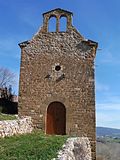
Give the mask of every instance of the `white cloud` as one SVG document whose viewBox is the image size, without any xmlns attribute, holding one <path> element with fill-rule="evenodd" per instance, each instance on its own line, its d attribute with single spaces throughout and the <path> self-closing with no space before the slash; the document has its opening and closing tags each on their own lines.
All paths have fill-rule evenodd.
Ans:
<svg viewBox="0 0 120 160">
<path fill-rule="evenodd" d="M 104 58 L 104 59 L 101 60 L 102 63 L 109 63 L 113 62 L 114 57 L 113 57 L 112 53 L 109 52 L 105 53 Z"/>
<path fill-rule="evenodd" d="M 99 83 L 101 82 L 96 81 L 96 88 L 95 86 L 97 92 L 98 91 L 109 91 L 109 86 L 105 84 Z"/>
<path fill-rule="evenodd" d="M 116 111 L 120 111 L 120 103 L 102 103 L 104 104 L 100 103 L 102 104 L 96 104 L 97 110 L 110 111 L 111 110 Z"/>
<path fill-rule="evenodd" d="M 96 125 L 99 126 L 105 127 L 116 128 L 120 128 L 120 115 L 119 117 L 120 113 L 118 112 L 108 112 L 110 111 L 106 112 L 102 111 L 101 112 L 97 112 L 96 115 Z"/>
<path fill-rule="evenodd" d="M 102 57 L 103 58 L 99 60 L 100 62 L 101 63 L 108 64 L 117 65 L 115 64 L 120 64 L 120 56 L 119 58 L 117 52 L 115 55 L 115 52 L 113 56 L 112 52 L 106 49 L 105 51 L 104 49 L 104 58 Z M 117 54 L 117 58 L 116 56 Z"/>
<path fill-rule="evenodd" d="M 8 37 L 10 38 L 6 38 L 0 39 L 0 54 L 1 58 L 3 56 L 8 56 L 13 57 L 19 59 L 20 59 L 20 50 L 18 44 L 17 38 L 13 37 Z"/>
<path fill-rule="evenodd" d="M 21 11 L 18 17 L 20 21 L 24 23 L 30 27 L 35 28 L 35 30 L 37 26 L 38 28 L 41 23 L 42 26 L 43 18 L 42 20 L 42 15 L 40 15 L 42 14 L 38 15 L 36 10 L 34 10 L 36 9 L 32 7 L 34 6 L 29 7 L 31 6 L 23 8 L 22 9 L 22 13 Z"/>
<path fill-rule="evenodd" d="M 7 38 L 5 39 L 0 39 L 0 49 L 4 50 L 2 49 L 6 50 L 10 50 L 14 47 L 15 47 L 16 42 L 15 41 L 13 38 Z"/>
<path fill-rule="evenodd" d="M 14 90 L 17 95 L 18 95 L 19 89 L 19 74 L 20 73 L 16 72 L 16 85 L 14 86 Z"/>
<path fill-rule="evenodd" d="M 120 103 L 103 103 L 99 104 L 96 104 L 96 120 L 97 126 L 101 126 L 115 128 L 120 128 Z"/>
<path fill-rule="evenodd" d="M 12 49 L 18 47 L 18 45 L 16 41 L 16 38 L 10 37 L 6 38 L 0 39 L 0 49 L 7 51 L 9 51 L 14 50 Z"/>
</svg>

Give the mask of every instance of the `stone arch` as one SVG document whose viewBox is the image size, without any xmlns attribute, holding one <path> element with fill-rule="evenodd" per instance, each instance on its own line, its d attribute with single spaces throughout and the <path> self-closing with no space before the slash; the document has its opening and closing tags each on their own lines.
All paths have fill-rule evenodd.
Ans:
<svg viewBox="0 0 120 160">
<path fill-rule="evenodd" d="M 63 103 L 57 101 L 53 101 L 55 102 L 52 102 L 48 105 L 46 117 L 46 134 L 52 134 L 61 135 L 65 135 L 66 133 L 66 109 Z"/>
</svg>

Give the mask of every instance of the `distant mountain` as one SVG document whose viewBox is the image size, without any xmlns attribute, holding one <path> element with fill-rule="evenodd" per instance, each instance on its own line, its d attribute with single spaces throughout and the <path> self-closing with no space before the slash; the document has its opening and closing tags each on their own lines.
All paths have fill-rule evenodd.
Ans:
<svg viewBox="0 0 120 160">
<path fill-rule="evenodd" d="M 120 129 L 116 129 L 103 127 L 96 127 L 96 133 L 97 137 L 105 136 L 104 137 L 106 136 L 113 137 L 115 137 L 120 138 Z"/>
</svg>

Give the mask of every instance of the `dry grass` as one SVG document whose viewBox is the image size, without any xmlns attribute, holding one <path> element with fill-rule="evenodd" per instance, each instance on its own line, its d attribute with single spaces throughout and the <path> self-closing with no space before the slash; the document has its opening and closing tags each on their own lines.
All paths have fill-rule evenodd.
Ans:
<svg viewBox="0 0 120 160">
<path fill-rule="evenodd" d="M 102 156 L 97 156 L 97 159 L 95 160 L 104 160 Z"/>
<path fill-rule="evenodd" d="M 120 160 L 120 143 L 118 142 L 119 143 L 115 142 L 108 142 L 100 143 L 102 142 L 97 142 L 97 160 Z"/>
</svg>

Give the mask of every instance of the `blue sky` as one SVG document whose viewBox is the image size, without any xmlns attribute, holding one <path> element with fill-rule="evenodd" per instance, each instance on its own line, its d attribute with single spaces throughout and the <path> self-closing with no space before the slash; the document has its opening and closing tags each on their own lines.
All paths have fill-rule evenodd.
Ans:
<svg viewBox="0 0 120 160">
<path fill-rule="evenodd" d="M 119 21 L 120 13 L 120 0 L 57 0 L 11 0 L 3 1 L 5 0 L 0 0 L 0 66 L 6 67 L 15 72 L 17 76 L 16 79 L 17 83 L 14 89 L 17 94 L 18 87 L 18 83 L 20 63 L 20 49 L 18 45 L 20 42 L 31 39 L 33 35 L 37 32 L 43 21 L 42 17 L 42 13 L 55 8 L 62 8 L 70 11 L 74 13 L 73 20 L 73 24 L 86 39 L 90 39 L 99 42 L 99 50 L 97 52 L 95 63 L 96 73 L 96 98 L 97 120 L 97 126 L 103 126 L 115 128 L 120 128 L 120 84 L 119 86 L 120 78 L 120 19 Z"/>
</svg>

